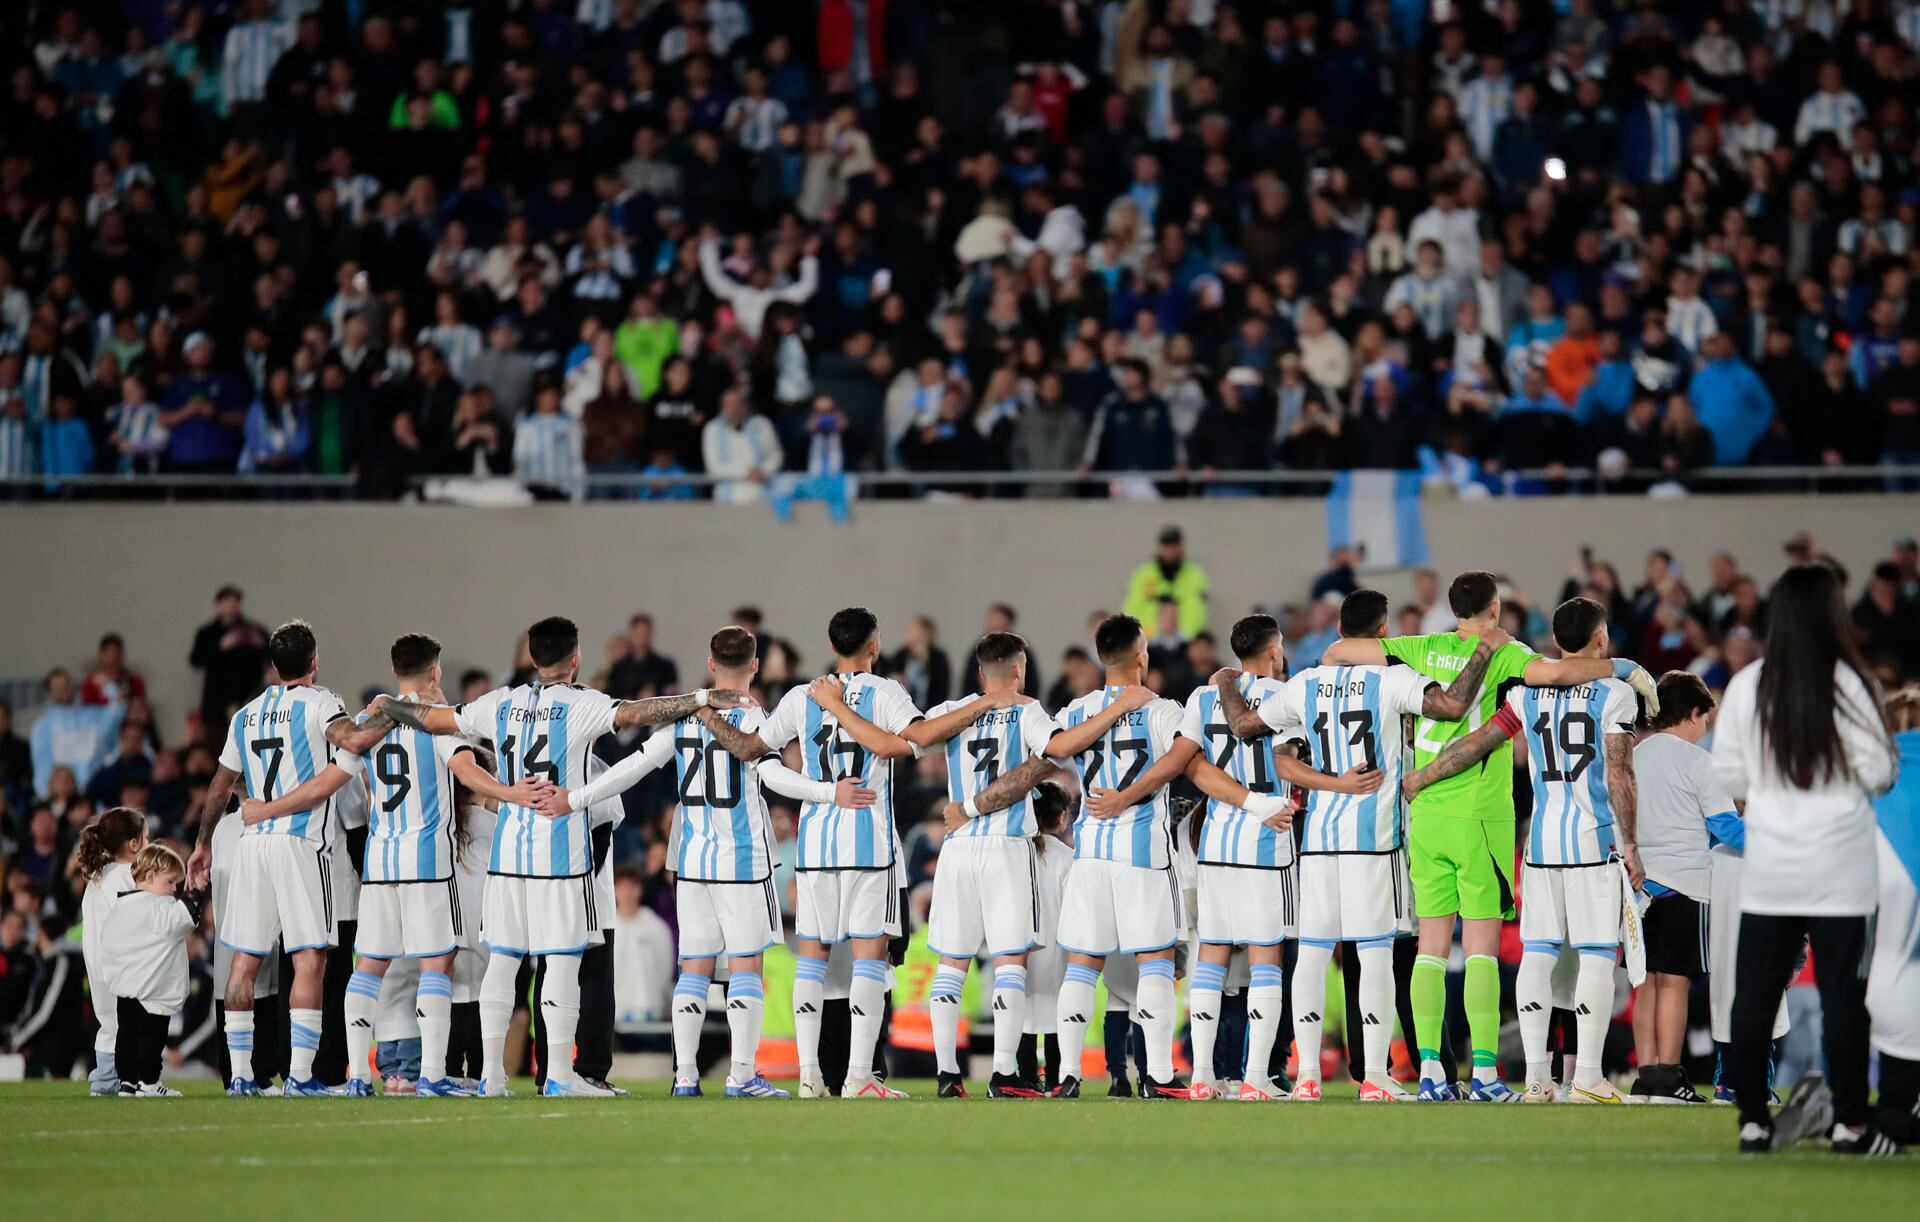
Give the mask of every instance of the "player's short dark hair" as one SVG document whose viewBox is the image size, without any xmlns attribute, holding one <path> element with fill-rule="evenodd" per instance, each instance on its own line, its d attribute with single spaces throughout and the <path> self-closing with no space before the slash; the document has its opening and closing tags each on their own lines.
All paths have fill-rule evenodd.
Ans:
<svg viewBox="0 0 1920 1222">
<path fill-rule="evenodd" d="M 1555 610 L 1552 621 L 1554 639 L 1562 651 L 1570 653 L 1586 647 L 1596 631 L 1606 625 L 1608 618 L 1604 607 L 1593 599 L 1577 596 L 1564 602 Z"/>
<path fill-rule="evenodd" d="M 837 657 L 853 658 L 874 638 L 878 629 L 877 616 L 866 607 L 849 607 L 836 612 L 830 620 L 828 631 L 830 644 Z"/>
<path fill-rule="evenodd" d="M 535 666 L 543 669 L 562 664 L 575 653 L 578 647 L 579 636 L 577 627 L 573 621 L 559 616 L 551 616 L 535 622 L 528 630 L 528 642 L 529 654 Z"/>
<path fill-rule="evenodd" d="M 1255 613 L 1243 617 L 1235 623 L 1230 633 L 1229 644 L 1236 658 L 1244 660 L 1254 658 L 1268 648 L 1280 635 L 1280 626 L 1273 616 L 1263 613 Z"/>
<path fill-rule="evenodd" d="M 715 632 L 710 639 L 709 650 L 713 662 L 719 666 L 735 669 L 746 666 L 756 656 L 757 640 L 752 632 L 738 625 L 729 625 Z"/>
<path fill-rule="evenodd" d="M 304 621 L 296 619 L 290 621 L 274 630 L 268 641 L 269 658 L 282 680 L 294 679 L 306 675 L 313 667 L 317 651 L 317 642 L 311 626 Z"/>
<path fill-rule="evenodd" d="M 1387 618 L 1389 611 L 1389 600 L 1383 592 L 1372 589 L 1359 589 L 1348 595 L 1342 603 L 1339 618 L 1339 632 L 1344 637 L 1364 637 L 1374 635 Z"/>
<path fill-rule="evenodd" d="M 1454 615 L 1461 619 L 1473 618 L 1486 611 L 1496 599 L 1498 590 L 1497 581 L 1491 573 L 1477 570 L 1460 573 L 1451 583 L 1448 593 L 1449 606 Z"/>
<path fill-rule="evenodd" d="M 460 688 L 463 690 L 474 682 L 481 681 L 489 681 L 490 677 L 485 670 L 478 668 L 469 668 L 461 673 L 459 680 Z"/>
<path fill-rule="evenodd" d="M 1103 665 L 1110 666 L 1122 664 L 1129 660 L 1144 637 L 1144 631 L 1139 620 L 1128 614 L 1116 614 L 1107 617 L 1097 628 L 1095 636 L 1095 652 Z"/>
<path fill-rule="evenodd" d="M 1713 697 L 1705 681 L 1694 673 L 1682 670 L 1671 670 L 1662 675 L 1658 681 L 1657 690 L 1660 712 L 1652 722 L 1652 729 L 1663 730 L 1681 724 L 1697 713 L 1710 713 L 1714 707 Z"/>
<path fill-rule="evenodd" d="M 1021 635 L 1011 632 L 996 632 L 983 635 L 975 646 L 975 659 L 983 671 L 992 668 L 1006 668 L 1026 656 L 1027 642 Z"/>
<path fill-rule="evenodd" d="M 425 674 L 438 662 L 442 651 L 440 643 L 429 635 L 421 633 L 407 633 L 396 639 L 390 649 L 390 661 L 395 676 L 405 678 Z"/>
</svg>

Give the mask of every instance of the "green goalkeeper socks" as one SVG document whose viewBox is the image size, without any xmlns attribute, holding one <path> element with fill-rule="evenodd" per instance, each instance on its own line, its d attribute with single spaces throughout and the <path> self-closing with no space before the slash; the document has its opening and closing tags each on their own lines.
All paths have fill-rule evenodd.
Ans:
<svg viewBox="0 0 1920 1222">
<path fill-rule="evenodd" d="M 1425 1067 L 1438 1064 L 1446 994 L 1446 960 L 1440 957 L 1422 954 L 1416 957 L 1410 978 L 1409 999 L 1415 1026 L 1415 1036 L 1423 1066 L 1423 1077 L 1435 1076 L 1425 1071 Z"/>
<path fill-rule="evenodd" d="M 1492 1081 L 1498 1077 L 1497 1054 L 1500 1026 L 1500 984 L 1497 960 L 1491 956 L 1476 955 L 1467 957 L 1465 966 L 1464 1001 L 1473 1049 L 1473 1076 L 1476 1081 Z"/>
</svg>

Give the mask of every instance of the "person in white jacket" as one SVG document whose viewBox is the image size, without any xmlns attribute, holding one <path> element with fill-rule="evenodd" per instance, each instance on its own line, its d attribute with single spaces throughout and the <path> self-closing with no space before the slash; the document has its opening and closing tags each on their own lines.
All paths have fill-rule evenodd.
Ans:
<svg viewBox="0 0 1920 1222">
<path fill-rule="evenodd" d="M 94 1044 L 95 1066 L 89 1075 L 89 1093 L 94 1096 L 116 1095 L 120 1082 L 115 1060 L 118 1025 L 118 1002 L 106 986 L 104 934 L 108 916 L 121 896 L 135 889 L 131 868 L 134 859 L 147 842 L 145 818 L 136 811 L 115 807 L 96 816 L 81 832 L 76 849 L 77 865 L 87 885 L 82 899 L 82 946 L 93 1006 L 99 1025 Z"/>
<path fill-rule="evenodd" d="M 714 502 L 739 505 L 763 501 L 769 481 L 781 470 L 784 454 L 772 421 L 765 416 L 750 412 L 744 391 L 731 387 L 721 395 L 720 414 L 703 426 L 702 449 L 706 472 L 720 480 L 713 488 Z"/>
<path fill-rule="evenodd" d="M 722 266 L 718 237 L 710 231 L 702 239 L 699 250 L 699 264 L 708 289 L 732 307 L 743 332 L 749 340 L 758 340 L 768 308 L 777 301 L 803 305 L 812 298 L 818 287 L 817 239 L 809 238 L 795 280 L 783 286 L 775 286 L 771 270 L 763 264 L 756 264 L 744 283 L 729 276 Z"/>
<path fill-rule="evenodd" d="M 1739 1109 L 1740 1149 L 1753 1154 L 1779 1149 L 1827 1127 L 1835 1154 L 1882 1154 L 1899 1148 L 1872 1125 L 1868 1102 L 1869 1031 L 1866 959 L 1871 950 L 1878 893 L 1876 826 L 1872 800 L 1895 782 L 1896 758 L 1874 682 L 1858 650 L 1837 574 L 1823 563 L 1791 567 L 1772 588 L 1766 657 L 1734 675 L 1725 692 L 1713 740 L 1714 771 L 1730 797 L 1743 802 L 1746 843 L 1733 1015 L 1731 1077 Z M 1811 943 L 1824 1016 L 1824 1048 L 1832 1079 L 1831 1091 L 1811 1075 L 1796 1086 L 1778 1118 L 1768 1114 L 1767 1064 L 1776 1010 L 1799 961 L 1803 940 Z"/>
</svg>

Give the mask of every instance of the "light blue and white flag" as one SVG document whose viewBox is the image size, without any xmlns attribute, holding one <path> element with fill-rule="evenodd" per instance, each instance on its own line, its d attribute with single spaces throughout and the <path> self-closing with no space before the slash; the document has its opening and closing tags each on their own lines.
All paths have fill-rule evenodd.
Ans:
<svg viewBox="0 0 1920 1222">
<path fill-rule="evenodd" d="M 1364 559 L 1363 568 L 1414 567 L 1429 561 L 1421 503 L 1422 474 L 1418 471 L 1360 470 L 1339 473 L 1327 500 L 1326 519 L 1329 550 L 1340 547 L 1354 548 Z"/>
</svg>

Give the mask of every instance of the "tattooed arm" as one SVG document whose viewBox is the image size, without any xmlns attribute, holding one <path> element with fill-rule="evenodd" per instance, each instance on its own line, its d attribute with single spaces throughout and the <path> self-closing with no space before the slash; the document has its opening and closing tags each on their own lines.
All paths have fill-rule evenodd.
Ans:
<svg viewBox="0 0 1920 1222">
<path fill-rule="evenodd" d="M 395 725 L 421 730 L 438 735 L 450 735 L 458 732 L 456 711 L 451 707 L 443 705 L 430 705 L 383 695 L 375 700 L 372 707 L 375 713 Z"/>
<path fill-rule="evenodd" d="M 234 784 L 240 773 L 221 764 L 209 785 L 205 801 L 202 808 L 195 846 L 188 863 L 188 880 L 190 888 L 198 890 L 206 886 L 211 863 L 211 840 L 214 829 L 225 813 L 230 800 Z"/>
<path fill-rule="evenodd" d="M 1009 807 L 1022 798 L 1037 785 L 1054 775 L 1059 767 L 1045 758 L 1034 757 L 1002 775 L 976 794 L 972 800 L 978 815 L 983 816 Z M 963 809 L 960 804 L 950 804 L 950 809 Z"/>
<path fill-rule="evenodd" d="M 1422 715 L 1436 721 L 1455 721 L 1463 719 L 1477 696 L 1493 654 L 1512 638 L 1496 626 L 1479 637 L 1476 646 L 1465 667 L 1450 686 L 1443 690 L 1437 684 L 1429 685 L 1425 692 Z"/>
<path fill-rule="evenodd" d="M 1628 869 L 1633 886 L 1638 889 L 1646 878 L 1637 853 L 1637 783 L 1632 760 L 1633 735 L 1629 733 L 1613 733 L 1605 736 L 1604 743 L 1608 796 L 1614 812 L 1620 854 Z"/>
<path fill-rule="evenodd" d="M 1222 668 L 1213 675 L 1213 683 L 1221 703 L 1220 711 L 1230 730 L 1237 738 L 1248 739 L 1270 734 L 1271 730 L 1261 718 L 1259 712 L 1248 705 L 1238 689 L 1237 682 L 1242 672 L 1233 668 Z"/>
<path fill-rule="evenodd" d="M 363 753 L 378 743 L 395 726 L 395 722 L 383 712 L 373 711 L 357 724 L 353 718 L 346 716 L 338 717 L 326 727 L 326 739 L 335 749 L 358 755 Z"/>
<path fill-rule="evenodd" d="M 724 749 L 745 762 L 753 763 L 769 756 L 776 755 L 757 732 L 743 732 L 709 708 L 702 708 L 694 715 Z"/>
<path fill-rule="evenodd" d="M 1403 783 L 1403 794 L 1410 800 L 1425 788 L 1460 772 L 1485 758 L 1520 729 L 1519 722 L 1503 708 L 1501 713 L 1474 732 L 1450 742 L 1433 761 L 1406 777 Z"/>
<path fill-rule="evenodd" d="M 728 709 L 741 706 L 747 700 L 743 693 L 727 689 L 711 689 L 706 692 L 704 701 L 700 692 L 623 702 L 615 712 L 614 724 L 616 728 L 665 725 L 684 719 L 704 708 Z"/>
</svg>

